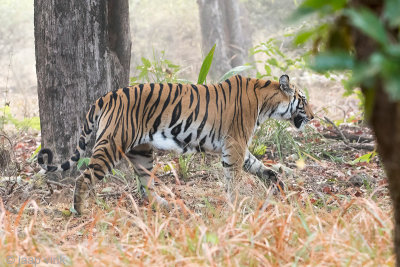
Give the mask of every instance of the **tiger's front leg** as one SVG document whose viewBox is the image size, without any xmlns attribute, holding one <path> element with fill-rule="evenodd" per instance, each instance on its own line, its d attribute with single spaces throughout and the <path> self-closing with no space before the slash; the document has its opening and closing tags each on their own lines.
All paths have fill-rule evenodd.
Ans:
<svg viewBox="0 0 400 267">
<path fill-rule="evenodd" d="M 222 153 L 222 164 L 224 172 L 225 182 L 226 182 L 225 189 L 229 198 L 230 202 L 232 198 L 232 180 L 240 174 L 245 154 L 245 142 L 240 142 L 232 138 L 228 138 L 225 142 Z"/>
<path fill-rule="evenodd" d="M 251 153 L 247 148 L 246 151 L 244 161 L 243 168 L 245 171 L 257 176 L 259 178 L 265 183 L 268 185 L 274 184 L 278 182 L 278 180 L 277 173 L 273 170 L 267 167 L 253 155 Z M 282 189 L 283 189 L 283 185 L 280 180 L 279 182 Z"/>
</svg>

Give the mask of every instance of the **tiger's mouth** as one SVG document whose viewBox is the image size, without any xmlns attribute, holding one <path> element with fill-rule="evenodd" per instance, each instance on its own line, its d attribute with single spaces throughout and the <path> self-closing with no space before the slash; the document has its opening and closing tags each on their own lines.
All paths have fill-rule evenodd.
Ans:
<svg viewBox="0 0 400 267">
<path fill-rule="evenodd" d="M 304 130 L 303 129 L 305 125 L 308 121 L 308 119 L 307 118 L 300 115 L 296 115 L 291 121 L 293 125 L 294 125 L 296 129 L 300 130 Z"/>
</svg>

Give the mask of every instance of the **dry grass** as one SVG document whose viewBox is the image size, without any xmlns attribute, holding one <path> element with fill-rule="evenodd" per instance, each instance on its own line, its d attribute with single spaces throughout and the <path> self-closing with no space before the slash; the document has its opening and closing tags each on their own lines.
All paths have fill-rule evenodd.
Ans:
<svg viewBox="0 0 400 267">
<path fill-rule="evenodd" d="M 386 199 L 374 200 L 370 198 L 333 198 L 338 204 L 337 208 L 329 211 L 314 206 L 306 193 L 286 192 L 285 196 L 272 196 L 258 203 L 253 199 L 245 197 L 231 205 L 207 205 L 195 213 L 180 200 L 173 201 L 174 207 L 169 212 L 137 204 L 137 200 L 130 194 L 123 195 L 113 203 L 112 208 L 106 209 L 93 205 L 91 210 L 86 216 L 79 218 L 62 216 L 56 219 L 32 200 L 24 203 L 17 214 L 10 214 L 0 202 L 0 257 L 4 265 L 6 256 L 28 256 L 43 259 L 60 256 L 64 258 L 64 263 L 80 266 L 118 266 L 131 264 L 149 266 L 297 266 L 379 266 L 394 265 L 394 257 L 392 253 L 392 211 Z"/>
</svg>

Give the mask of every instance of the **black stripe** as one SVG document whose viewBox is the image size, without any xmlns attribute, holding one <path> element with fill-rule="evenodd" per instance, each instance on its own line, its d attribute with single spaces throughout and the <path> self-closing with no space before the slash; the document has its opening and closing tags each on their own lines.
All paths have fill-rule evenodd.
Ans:
<svg viewBox="0 0 400 267">
<path fill-rule="evenodd" d="M 186 121 L 184 129 L 185 133 L 191 124 L 193 119 L 193 113 L 191 113 Z"/>
<path fill-rule="evenodd" d="M 229 164 L 223 161 L 222 160 L 222 165 L 224 168 L 228 168 L 233 166 L 235 164 Z"/>
<path fill-rule="evenodd" d="M 102 108 L 104 103 L 103 98 L 101 98 L 98 100 L 98 104 L 100 111 Z"/>
<path fill-rule="evenodd" d="M 175 137 L 181 132 L 182 124 L 183 123 L 180 123 L 174 127 L 171 131 L 171 134 L 175 136 Z"/>
<path fill-rule="evenodd" d="M 81 136 L 79 140 L 78 146 L 79 144 L 80 149 L 85 150 L 86 146 L 85 142 L 85 138 Z"/>
<path fill-rule="evenodd" d="M 92 105 L 89 112 L 89 117 L 88 115 L 89 122 L 93 124 L 93 117 L 95 110 L 95 105 Z"/>
<path fill-rule="evenodd" d="M 179 83 L 175 89 L 175 93 L 174 98 L 172 102 L 173 105 L 175 101 L 178 97 L 179 93 L 178 88 L 181 88 L 183 86 L 180 84 Z"/>
<path fill-rule="evenodd" d="M 163 93 L 163 84 L 159 84 L 160 87 L 159 90 L 158 96 L 156 101 L 154 102 L 149 111 L 148 114 L 146 121 L 146 126 L 149 121 L 154 115 L 156 110 L 159 105 L 162 93 Z"/>
<path fill-rule="evenodd" d="M 71 158 L 72 161 L 77 162 L 80 158 L 80 154 L 78 150 L 75 150 L 74 154 Z"/>
<path fill-rule="evenodd" d="M 208 87 L 205 85 L 204 85 L 206 93 L 206 99 L 205 114 L 201 123 L 200 124 L 198 129 L 197 130 L 197 138 L 199 138 L 202 131 L 204 127 L 208 117 L 208 110 L 210 98 L 210 95 Z"/>
<path fill-rule="evenodd" d="M 181 110 L 182 108 L 181 103 L 181 99 L 175 107 L 173 111 L 171 121 L 169 127 L 171 127 L 177 122 L 181 115 Z"/>
</svg>

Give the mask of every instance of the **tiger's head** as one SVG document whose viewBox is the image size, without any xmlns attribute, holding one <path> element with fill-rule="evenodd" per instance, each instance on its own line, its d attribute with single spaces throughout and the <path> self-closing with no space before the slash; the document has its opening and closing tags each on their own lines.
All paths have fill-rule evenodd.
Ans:
<svg viewBox="0 0 400 267">
<path fill-rule="evenodd" d="M 263 96 L 264 102 L 260 112 L 261 122 L 267 118 L 272 118 L 280 120 L 288 120 L 297 130 L 303 130 L 305 125 L 314 118 L 314 115 L 304 93 L 295 85 L 290 83 L 288 75 L 285 74 L 280 77 L 279 82 L 264 81 L 265 83 L 260 90 L 265 92 Z M 264 87 L 270 88 L 272 90 L 263 90 Z"/>
<path fill-rule="evenodd" d="M 288 109 L 290 109 L 290 118 L 289 120 L 295 128 L 299 130 L 303 130 L 305 125 L 315 117 L 309 105 L 305 95 L 296 85 L 290 84 L 288 75 L 285 74 L 280 77 L 279 82 L 279 86 L 280 90 L 289 97 Z"/>
</svg>

